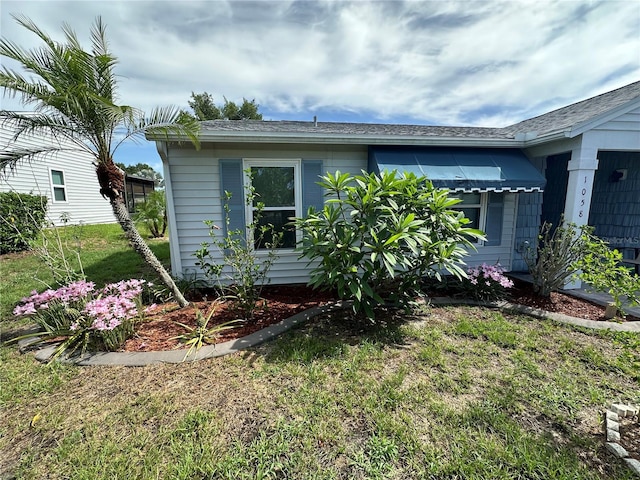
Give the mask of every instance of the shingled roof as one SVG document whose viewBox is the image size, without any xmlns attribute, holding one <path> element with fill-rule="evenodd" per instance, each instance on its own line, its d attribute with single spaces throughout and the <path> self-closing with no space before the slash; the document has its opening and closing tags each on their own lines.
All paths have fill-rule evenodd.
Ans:
<svg viewBox="0 0 640 480">
<path fill-rule="evenodd" d="M 530 119 L 515 124 L 502 129 L 513 135 L 522 132 L 535 132 L 539 135 L 565 130 L 577 125 L 590 121 L 605 113 L 629 103 L 635 99 L 640 99 L 640 80 L 620 88 L 570 105 Z"/>
<path fill-rule="evenodd" d="M 584 124 L 640 98 L 640 81 L 503 128 L 384 124 L 304 121 L 211 120 L 201 122 L 201 141 L 255 141 L 262 142 L 271 141 L 294 142 L 343 142 L 365 144 L 383 143 L 396 144 L 406 143 L 417 144 L 492 144 L 496 146 L 524 146 L 529 141 L 550 134 L 561 134 L 575 126 Z M 148 135 L 148 139 L 154 139 L 154 135 Z"/>
<path fill-rule="evenodd" d="M 509 138 L 509 134 L 500 128 L 466 127 L 415 125 L 382 124 L 334 122 L 292 121 L 269 121 L 247 120 L 236 121 L 222 120 L 211 120 L 201 122 L 202 132 L 250 132 L 264 134 L 299 134 L 322 135 L 347 135 L 379 137 L 384 136 L 419 137 L 456 137 L 479 138 Z"/>
</svg>

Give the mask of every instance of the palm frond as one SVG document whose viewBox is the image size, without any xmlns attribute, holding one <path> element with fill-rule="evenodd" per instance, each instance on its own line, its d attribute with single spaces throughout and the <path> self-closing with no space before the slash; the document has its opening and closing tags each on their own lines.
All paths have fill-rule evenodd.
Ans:
<svg viewBox="0 0 640 480">
<path fill-rule="evenodd" d="M 102 17 L 98 16 L 91 30 L 92 45 L 93 51 L 95 56 L 109 55 L 108 42 L 106 38 L 106 27 L 102 21 Z"/>
<path fill-rule="evenodd" d="M 17 72 L 5 70 L 0 71 L 0 86 L 4 87 L 4 96 L 15 98 L 16 96 L 21 95 L 21 101 L 23 105 L 40 104 L 41 99 L 51 94 L 48 85 L 38 82 L 30 82 Z"/>
<path fill-rule="evenodd" d="M 35 136 L 51 136 L 59 142 L 69 141 L 89 152 L 93 152 L 87 145 L 85 140 L 89 132 L 84 129 L 82 125 L 78 125 L 67 118 L 54 112 L 43 112 L 45 113 L 31 112 L 25 113 L 2 110 L 0 112 L 0 123 L 8 126 L 13 129 L 12 140 L 16 141 L 24 134 Z"/>
<path fill-rule="evenodd" d="M 74 151 L 74 149 L 65 149 L 53 146 L 34 148 L 14 147 L 5 149 L 4 145 L 3 148 L 0 152 L 0 178 L 6 178 L 7 172 L 12 173 L 19 164 L 23 162 L 31 162 L 46 158 L 48 156 L 64 150 L 69 150 Z"/>
<path fill-rule="evenodd" d="M 51 48 L 54 48 L 56 44 L 51 38 L 48 34 L 41 29 L 27 16 L 23 14 L 12 14 L 12 16 L 16 21 L 19 24 L 28 30 L 34 33 Z"/>
<path fill-rule="evenodd" d="M 125 125 L 127 132 L 124 137 L 118 144 L 116 148 L 123 142 L 128 139 L 135 141 L 143 139 L 147 135 L 155 137 L 170 139 L 171 136 L 183 137 L 185 136 L 199 149 L 199 139 L 200 123 L 195 119 L 181 115 L 182 110 L 174 106 L 169 107 L 158 107 L 154 108 L 149 116 L 144 117 L 142 116 L 128 117 Z"/>
<path fill-rule="evenodd" d="M 148 117 L 134 107 L 116 105 L 117 76 L 113 72 L 118 60 L 109 51 L 106 35 L 106 28 L 99 16 L 91 28 L 92 50 L 84 50 L 76 34 L 68 24 L 62 26 L 65 37 L 65 43 L 56 42 L 24 15 L 14 16 L 18 23 L 45 41 L 43 46 L 27 50 L 6 39 L 0 40 L 0 54 L 17 62 L 28 72 L 34 74 L 35 78 L 29 79 L 21 74 L 5 67 L 0 70 L 0 87 L 4 88 L 5 95 L 20 95 L 23 104 L 33 106 L 37 113 L 29 118 L 0 111 L 0 119 L 7 118 L 17 121 L 15 136 L 47 133 L 58 137 L 71 139 L 75 144 L 92 152 L 98 163 L 110 160 L 112 155 L 122 142 L 130 139 L 134 141 L 143 139 L 146 134 L 168 137 L 172 135 L 190 139 L 198 149 L 199 122 L 182 114 L 176 107 L 155 108 Z M 114 135 L 123 132 L 121 139 L 114 145 Z"/>
</svg>

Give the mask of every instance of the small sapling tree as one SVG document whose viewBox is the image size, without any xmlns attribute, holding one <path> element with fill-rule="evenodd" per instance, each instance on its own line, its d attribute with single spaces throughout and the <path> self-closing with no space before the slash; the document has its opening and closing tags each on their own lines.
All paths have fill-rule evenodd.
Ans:
<svg viewBox="0 0 640 480">
<path fill-rule="evenodd" d="M 245 192 L 246 205 L 253 206 L 253 218 L 246 231 L 230 228 L 230 216 L 229 203 L 232 193 L 225 191 L 224 214 L 225 227 L 223 235 L 219 234 L 221 228 L 209 220 L 203 222 L 208 226 L 211 242 L 202 242 L 200 247 L 194 254 L 197 260 L 196 265 L 200 267 L 208 284 L 213 284 L 228 298 L 233 300 L 245 319 L 251 320 L 260 301 L 263 286 L 269 282 L 268 273 L 278 257 L 277 251 L 282 239 L 282 232 L 277 232 L 272 224 L 260 225 L 264 204 L 258 201 L 254 188 L 250 185 Z M 256 245 L 262 245 L 264 254 L 256 254 Z"/>
</svg>

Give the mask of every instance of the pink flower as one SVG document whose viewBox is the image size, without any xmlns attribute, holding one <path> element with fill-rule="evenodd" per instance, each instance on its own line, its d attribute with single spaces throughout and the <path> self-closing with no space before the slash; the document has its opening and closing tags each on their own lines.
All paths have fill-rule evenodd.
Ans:
<svg viewBox="0 0 640 480">
<path fill-rule="evenodd" d="M 153 304 L 146 307 L 143 312 L 144 314 L 148 314 L 152 312 L 157 306 L 154 302 Z"/>
<path fill-rule="evenodd" d="M 30 315 L 37 313 L 35 307 L 34 303 L 30 302 L 24 305 L 20 306 L 20 305 L 16 306 L 13 311 L 13 315 L 17 316 Z"/>
</svg>

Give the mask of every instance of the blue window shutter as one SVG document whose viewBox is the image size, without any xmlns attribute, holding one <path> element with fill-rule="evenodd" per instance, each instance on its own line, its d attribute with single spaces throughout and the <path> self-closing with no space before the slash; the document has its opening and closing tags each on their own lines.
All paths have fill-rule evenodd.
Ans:
<svg viewBox="0 0 640 480">
<path fill-rule="evenodd" d="M 317 212 L 322 209 L 324 204 L 323 191 L 322 187 L 317 184 L 320 180 L 320 176 L 323 175 L 323 164 L 321 160 L 302 160 L 302 213 L 305 217 L 309 208 L 310 207 L 314 207 Z"/>
<path fill-rule="evenodd" d="M 229 211 L 229 230 L 238 230 L 242 232 L 242 236 L 245 237 L 246 231 L 244 189 L 243 180 L 242 161 L 239 159 L 232 159 L 228 160 L 220 160 L 220 188 L 221 202 L 222 206 L 228 205 Z M 223 207 L 223 229 L 224 235 L 227 235 L 225 217 L 225 212 Z M 231 193 L 231 196 L 227 201 L 225 192 Z"/>
<path fill-rule="evenodd" d="M 489 192 L 488 196 L 488 200 L 485 231 L 487 239 L 484 244 L 486 246 L 497 246 L 501 244 L 502 230 L 504 211 L 504 194 Z"/>
</svg>

